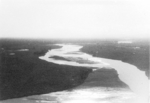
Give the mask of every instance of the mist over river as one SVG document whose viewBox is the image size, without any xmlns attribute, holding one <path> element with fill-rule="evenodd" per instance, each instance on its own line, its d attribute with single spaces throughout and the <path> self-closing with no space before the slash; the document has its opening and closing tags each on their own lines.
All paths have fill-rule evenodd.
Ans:
<svg viewBox="0 0 150 103">
<path fill-rule="evenodd" d="M 93 69 L 93 72 L 97 72 L 99 70 L 103 68 L 108 69 L 115 69 L 117 72 L 120 80 L 129 86 L 129 89 L 125 88 L 103 87 L 87 87 L 85 88 L 81 86 L 69 91 L 65 90 L 63 91 L 40 95 L 27 97 L 19 99 L 17 100 L 23 103 L 32 103 L 28 100 L 36 100 L 31 102 L 34 103 L 148 103 L 149 93 L 149 82 L 148 78 L 143 71 L 140 70 L 135 66 L 131 64 L 123 62 L 122 61 L 103 58 L 98 57 L 94 57 L 91 55 L 80 51 L 80 49 L 84 46 L 69 44 L 54 44 L 62 47 L 59 48 L 50 50 L 43 56 L 40 56 L 39 59 L 43 60 L 57 64 L 63 65 L 80 66 L 81 66 Z M 8 100 L 1 102 L 4 103 L 10 103 Z M 17 101 L 14 98 L 14 102 L 12 99 L 11 103 L 14 103 Z"/>
</svg>

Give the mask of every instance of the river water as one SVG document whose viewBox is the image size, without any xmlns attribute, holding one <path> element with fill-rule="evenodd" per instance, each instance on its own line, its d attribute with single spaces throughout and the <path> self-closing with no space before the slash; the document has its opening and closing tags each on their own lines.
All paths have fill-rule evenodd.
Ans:
<svg viewBox="0 0 150 103">
<path fill-rule="evenodd" d="M 45 61 L 63 65 L 80 66 L 89 67 L 94 70 L 93 71 L 93 72 L 104 67 L 110 69 L 110 68 L 114 68 L 117 72 L 119 76 L 119 79 L 128 85 L 131 90 L 131 91 L 124 88 L 119 89 L 109 88 L 109 90 L 106 89 L 108 88 L 102 87 L 97 87 L 81 88 L 79 89 L 77 88 L 71 91 L 64 90 L 64 91 L 45 94 L 38 96 L 32 96 L 28 98 L 24 98 L 17 100 L 23 103 L 30 103 L 32 102 L 29 102 L 29 98 L 35 99 L 35 101 L 31 103 L 150 103 L 148 102 L 149 96 L 148 97 L 149 91 L 149 82 L 148 78 L 143 71 L 139 70 L 136 66 L 118 60 L 106 59 L 107 58 L 93 57 L 92 55 L 85 53 L 79 50 L 84 46 L 69 44 L 55 44 L 62 47 L 55 49 L 49 50 L 44 56 L 40 56 L 39 59 L 45 60 Z M 57 56 L 65 58 L 66 59 L 62 60 L 59 60 L 52 57 Z M 12 100 L 11 103 L 15 103 L 16 101 L 15 99 L 14 102 Z M 6 101 L 2 103 L 9 103 Z M 64 60 L 68 59 L 69 61 Z M 36 98 L 40 98 L 39 100 Z"/>
</svg>

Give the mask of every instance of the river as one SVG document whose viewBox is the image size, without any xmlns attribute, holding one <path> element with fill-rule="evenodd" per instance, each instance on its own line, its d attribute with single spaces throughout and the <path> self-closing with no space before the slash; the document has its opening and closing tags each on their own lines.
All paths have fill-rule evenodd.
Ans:
<svg viewBox="0 0 150 103">
<path fill-rule="evenodd" d="M 39 59 L 40 59 L 57 64 L 65 65 L 78 66 L 82 66 L 87 67 L 93 69 L 93 72 L 104 67 L 108 69 L 113 68 L 117 71 L 120 80 L 127 84 L 131 90 L 127 90 L 123 88 L 121 89 L 117 89 L 111 88 L 108 90 L 104 87 L 84 88 L 77 89 L 79 88 L 77 88 L 71 91 L 63 90 L 65 91 L 55 92 L 51 93 L 42 95 L 32 96 L 28 98 L 24 98 L 17 100 L 23 103 L 30 103 L 29 99 L 34 98 L 35 102 L 31 101 L 34 103 L 148 103 L 149 96 L 149 82 L 148 78 L 143 71 L 140 70 L 135 66 L 131 64 L 123 62 L 118 60 L 106 59 L 107 58 L 94 57 L 90 54 L 85 53 L 79 50 L 84 46 L 69 44 L 54 44 L 62 47 L 59 48 L 50 50 L 43 56 L 40 56 Z M 62 59 L 61 60 L 53 58 L 55 56 L 61 57 L 65 58 L 64 60 Z M 15 103 L 16 101 L 15 99 L 14 102 L 12 100 L 11 103 Z M 2 102 L 5 103 L 9 103 L 6 101 Z M 40 98 L 39 100 L 36 98 Z M 50 102 L 49 98 L 51 98 Z"/>
<path fill-rule="evenodd" d="M 122 61 L 109 59 L 97 57 L 93 57 L 92 55 L 85 53 L 84 53 L 79 50 L 83 47 L 82 46 L 69 44 L 55 44 L 63 47 L 56 49 L 54 49 L 49 51 L 43 56 L 39 57 L 40 59 L 45 60 L 48 62 L 52 62 L 57 64 L 66 65 L 79 66 L 92 67 L 96 67 L 92 70 L 99 69 L 100 69 L 103 67 L 109 68 L 110 67 L 115 69 L 119 75 L 120 80 L 127 84 L 129 87 L 133 92 L 136 96 L 135 99 L 131 100 L 132 102 L 133 103 L 148 103 L 149 87 L 149 82 L 148 78 L 145 74 L 145 72 L 140 70 L 135 66 L 131 64 L 123 62 Z M 58 60 L 50 57 L 57 56 L 63 57 L 68 59 L 71 58 L 78 58 L 76 59 L 72 59 L 72 61 Z M 86 60 L 84 63 L 78 63 L 77 61 L 81 59 Z M 93 63 L 86 63 L 87 59 L 89 61 L 93 61 Z M 91 102 L 94 103 L 96 102 Z M 124 103 L 123 101 L 122 103 Z"/>
</svg>

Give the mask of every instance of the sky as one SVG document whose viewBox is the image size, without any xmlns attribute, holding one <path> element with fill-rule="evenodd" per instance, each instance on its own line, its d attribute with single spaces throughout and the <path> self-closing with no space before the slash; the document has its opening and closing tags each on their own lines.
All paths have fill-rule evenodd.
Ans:
<svg viewBox="0 0 150 103">
<path fill-rule="evenodd" d="M 0 0 L 0 38 L 10 37 L 13 38 L 63 38 L 67 39 L 74 38 L 132 38 L 148 38 L 150 33 L 150 0 Z"/>
</svg>

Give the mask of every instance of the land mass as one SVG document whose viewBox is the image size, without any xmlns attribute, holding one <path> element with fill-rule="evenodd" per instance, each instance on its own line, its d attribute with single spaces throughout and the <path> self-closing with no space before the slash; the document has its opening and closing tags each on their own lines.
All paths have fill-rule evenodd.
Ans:
<svg viewBox="0 0 150 103">
<path fill-rule="evenodd" d="M 113 69 L 107 70 L 104 67 L 103 69 L 92 72 L 92 68 L 82 67 L 78 67 L 65 65 L 61 65 L 52 63 L 39 59 L 39 56 L 41 56 L 45 55 L 48 51 L 49 50 L 61 47 L 52 44 L 58 43 L 56 41 L 52 41 L 48 40 L 49 41 L 41 40 L 32 40 L 8 39 L 4 39 L 0 41 L 0 76 L 0 100 L 2 100 L 27 96 L 42 94 L 48 93 L 65 90 L 71 89 L 80 86 L 94 86 L 115 87 L 119 87 L 124 88 L 128 87 L 126 84 L 119 80 L 117 72 Z M 120 51 L 121 47 L 117 48 L 114 50 L 114 46 L 110 46 L 107 44 L 99 44 L 95 46 L 90 45 L 86 45 L 84 44 L 82 51 L 87 53 L 92 54 L 95 56 L 105 57 L 117 59 L 124 59 L 126 55 L 127 55 L 131 54 L 125 49 L 121 50 Z M 130 60 L 130 61 L 134 62 L 134 59 L 129 56 L 127 56 L 126 61 Z M 139 63 L 141 60 L 147 60 L 147 58 L 141 58 L 143 59 L 138 58 L 135 62 Z M 117 54 L 121 52 L 123 52 L 123 57 L 121 58 L 121 53 L 118 57 Z M 55 59 L 60 59 L 64 60 L 66 58 L 55 57 Z M 21 49 L 28 49 L 28 51 L 17 51 Z M 142 61 L 141 65 L 143 66 L 146 62 Z M 141 55 L 145 55 L 146 54 L 141 53 Z M 99 53 L 95 52 L 98 50 Z M 147 49 L 146 52 L 147 54 Z M 116 50 L 116 54 L 115 51 Z"/>
<path fill-rule="evenodd" d="M 92 43 L 87 45 L 86 43 L 80 44 L 83 45 L 83 48 L 81 48 L 81 51 L 87 53 L 88 53 L 96 57 L 106 58 L 111 59 L 120 60 L 124 62 L 129 63 L 136 66 L 139 69 L 143 71 L 144 71 L 148 78 L 150 78 L 149 73 L 149 40 L 134 40 L 133 43 L 127 44 L 129 43 L 120 44 L 119 45 L 117 41 L 113 41 L 109 40 L 111 41 L 96 41 Z"/>
<path fill-rule="evenodd" d="M 38 57 L 43 55 L 49 50 L 53 48 L 57 48 L 58 47 L 48 46 L 47 47 L 47 43 L 43 43 L 40 41 L 28 41 L 8 40 L 3 40 L 3 43 L 1 40 L 1 50 L 0 55 L 1 59 L 0 66 L 0 100 L 23 97 L 26 96 L 42 94 L 58 91 L 69 89 L 77 86 L 83 83 L 84 81 L 92 70 L 88 68 L 84 67 L 78 67 L 72 66 L 60 65 L 48 62 L 45 61 L 38 58 Z M 19 49 L 23 49 L 26 48 L 30 50 L 28 51 L 23 51 L 25 52 L 16 51 Z M 14 54 L 12 55 L 9 54 L 13 52 Z M 49 41 L 48 44 L 50 43 Z M 27 44 L 29 43 L 30 45 Z"/>
</svg>

